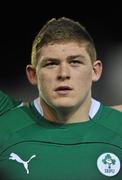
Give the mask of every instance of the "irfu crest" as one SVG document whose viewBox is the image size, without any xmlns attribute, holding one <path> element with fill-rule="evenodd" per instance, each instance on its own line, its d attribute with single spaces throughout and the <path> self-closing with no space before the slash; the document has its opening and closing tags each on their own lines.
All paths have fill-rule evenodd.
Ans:
<svg viewBox="0 0 122 180">
<path fill-rule="evenodd" d="M 114 158 L 113 160 L 110 154 L 107 154 L 103 160 L 102 161 L 103 163 L 108 165 L 108 168 L 111 169 L 111 165 L 115 165 L 116 161 Z"/>
<path fill-rule="evenodd" d="M 103 175 L 111 177 L 112 176 L 114 176 L 119 173 L 121 165 L 120 166 L 120 161 L 118 157 L 116 157 L 118 156 L 110 152 L 107 152 L 102 154 L 98 157 L 97 161 L 97 165 L 98 169 Z"/>
</svg>

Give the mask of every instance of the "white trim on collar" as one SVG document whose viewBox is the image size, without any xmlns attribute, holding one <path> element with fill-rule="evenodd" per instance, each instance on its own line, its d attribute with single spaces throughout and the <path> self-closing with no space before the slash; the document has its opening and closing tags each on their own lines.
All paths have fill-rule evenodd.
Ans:
<svg viewBox="0 0 122 180">
<path fill-rule="evenodd" d="M 91 106 L 89 112 L 89 116 L 91 119 L 95 116 L 98 111 L 100 107 L 100 102 L 92 98 L 92 101 Z"/>
<path fill-rule="evenodd" d="M 92 98 L 91 106 L 89 111 L 89 115 L 91 119 L 95 116 L 98 111 L 100 106 L 100 102 Z M 42 107 L 41 107 L 39 98 L 36 98 L 34 101 L 34 105 L 38 112 L 43 116 L 43 112 Z"/>
<path fill-rule="evenodd" d="M 40 104 L 40 100 L 39 97 L 35 99 L 34 100 L 34 105 L 38 112 L 43 116 L 43 112 L 42 108 Z"/>
</svg>

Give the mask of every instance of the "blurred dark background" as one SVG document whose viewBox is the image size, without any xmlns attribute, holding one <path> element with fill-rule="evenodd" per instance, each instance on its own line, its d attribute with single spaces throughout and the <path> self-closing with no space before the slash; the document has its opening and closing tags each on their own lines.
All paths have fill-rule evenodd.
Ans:
<svg viewBox="0 0 122 180">
<path fill-rule="evenodd" d="M 71 18 L 83 24 L 92 36 L 95 42 L 98 54 L 98 58 L 102 60 L 104 68 L 102 77 L 99 81 L 93 85 L 93 96 L 104 103 L 109 105 L 118 104 L 122 103 L 122 36 L 122 10 L 121 1 L 111 2 L 97 1 L 99 2 L 87 1 L 86 3 L 83 1 L 67 2 L 59 1 L 55 2 L 51 1 L 44 2 L 40 1 L 26 2 L 19 1 L 13 2 L 5 2 L 0 6 L 0 89 L 16 99 L 22 99 L 25 101 L 29 101 L 38 96 L 36 88 L 31 86 L 27 80 L 25 72 L 25 68 L 28 63 L 30 63 L 31 49 L 33 39 L 40 29 L 45 22 L 54 17 L 58 18 L 64 16 Z"/>
</svg>

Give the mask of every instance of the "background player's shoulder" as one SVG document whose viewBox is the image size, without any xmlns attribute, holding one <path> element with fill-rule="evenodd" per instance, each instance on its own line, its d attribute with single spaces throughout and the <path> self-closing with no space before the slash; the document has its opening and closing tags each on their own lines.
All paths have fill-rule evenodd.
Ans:
<svg viewBox="0 0 122 180">
<path fill-rule="evenodd" d="M 6 112 L 0 116 L 0 124 L 3 123 L 3 124 L 7 124 L 7 122 L 16 123 L 18 123 L 20 121 L 24 123 L 28 118 L 31 119 L 30 115 L 31 117 L 31 114 L 29 109 L 30 108 L 26 106 L 22 106 L 20 107 L 15 107 L 15 108 L 10 110 Z"/>
<path fill-rule="evenodd" d="M 122 105 L 116 105 L 114 106 L 111 107 L 122 112 Z"/>
<path fill-rule="evenodd" d="M 26 106 L 21 106 L 23 107 L 19 107 L 11 110 L 5 113 L 1 116 L 0 117 L 0 133 L 1 137 L 7 134 L 12 134 L 12 133 L 20 131 L 20 130 L 28 127 L 35 124 L 35 121 L 32 115 L 30 115 L 32 114 L 27 112 L 29 112 L 29 108 Z"/>
<path fill-rule="evenodd" d="M 10 110 L 18 106 L 23 102 L 21 101 L 19 101 L 15 100 L 11 97 L 4 93 L 5 92 L 0 91 L 0 116 Z"/>
</svg>

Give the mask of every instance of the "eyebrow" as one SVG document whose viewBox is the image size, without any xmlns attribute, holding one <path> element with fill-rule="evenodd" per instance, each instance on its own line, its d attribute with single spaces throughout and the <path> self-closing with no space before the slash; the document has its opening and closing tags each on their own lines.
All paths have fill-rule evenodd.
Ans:
<svg viewBox="0 0 122 180">
<path fill-rule="evenodd" d="M 43 64 L 49 61 L 59 61 L 59 59 L 58 58 L 48 57 L 41 57 L 40 62 L 40 64 Z M 85 56 L 84 56 L 80 54 L 76 55 L 71 55 L 67 57 L 68 62 L 69 61 L 76 58 L 80 58 L 85 59 Z"/>
<path fill-rule="evenodd" d="M 58 58 L 48 57 L 42 57 L 41 59 L 42 63 L 44 61 L 50 61 L 55 60 L 53 61 L 58 60 L 60 60 Z M 84 59 L 86 57 L 84 56 L 80 54 L 81 55 L 72 55 L 67 57 L 68 60 L 72 59 L 77 58 L 79 57 Z"/>
<path fill-rule="evenodd" d="M 41 64 L 42 63 L 50 61 L 58 61 L 60 59 L 56 58 L 46 57 L 44 57 L 39 60 L 41 60 Z"/>
<path fill-rule="evenodd" d="M 77 58 L 80 58 L 85 59 L 85 56 L 84 56 L 80 54 L 78 55 L 74 55 L 68 56 L 67 60 L 68 59 L 69 60 Z"/>
</svg>

